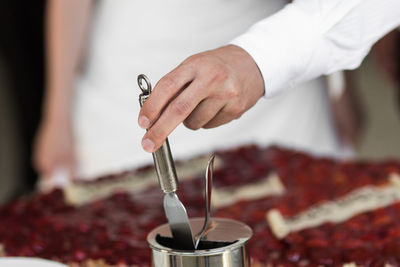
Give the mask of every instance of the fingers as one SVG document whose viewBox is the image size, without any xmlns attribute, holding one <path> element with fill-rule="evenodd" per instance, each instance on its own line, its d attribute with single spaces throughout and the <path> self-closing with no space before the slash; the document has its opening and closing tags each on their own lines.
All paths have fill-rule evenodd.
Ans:
<svg viewBox="0 0 400 267">
<path fill-rule="evenodd" d="M 207 95 L 206 90 L 202 90 L 206 88 L 199 83 L 193 82 L 184 90 L 171 102 L 167 106 L 163 112 L 162 116 L 154 123 L 145 135 L 142 140 L 142 145 L 144 149 L 148 152 L 153 152 L 157 150 L 162 144 L 170 133 L 183 121 L 189 116 L 196 107 Z"/>
<path fill-rule="evenodd" d="M 72 170 L 65 167 L 55 167 L 53 171 L 51 177 L 47 177 L 41 176 L 38 182 L 38 188 L 40 192 L 46 193 L 51 191 L 55 189 L 56 188 L 63 188 L 70 184 L 72 179 L 73 175 L 70 171 Z"/>
<path fill-rule="evenodd" d="M 34 158 L 34 164 L 35 168 L 40 175 L 45 178 L 49 178 L 53 177 L 54 173 L 57 168 L 61 168 L 65 169 L 68 173 L 68 177 L 74 177 L 75 171 L 75 161 L 72 155 L 67 154 L 63 155 L 62 154 L 58 155 L 52 155 L 47 152 L 42 152 L 41 154 Z"/>
<path fill-rule="evenodd" d="M 150 96 L 143 105 L 139 114 L 138 122 L 140 127 L 147 129 L 157 120 L 162 111 L 175 96 L 189 83 L 194 79 L 194 72 L 191 67 L 187 64 L 182 63 L 182 64 L 161 79 L 156 85 L 153 91 Z"/>
<path fill-rule="evenodd" d="M 245 110 L 242 104 L 240 103 L 229 103 L 221 109 L 215 117 L 204 125 L 203 128 L 207 129 L 212 128 L 214 128 L 227 123 L 235 119 L 238 119 Z"/>
<path fill-rule="evenodd" d="M 194 129 L 215 127 L 237 118 L 250 107 L 254 105 L 264 92 L 264 83 L 258 68 L 251 56 L 241 48 L 234 46 L 227 46 L 221 48 L 201 53 L 190 57 L 174 70 L 162 78 L 149 98 L 144 104 L 139 115 L 139 125 L 148 130 L 142 140 L 142 147 L 149 152 L 153 152 L 159 148 L 170 133 L 183 121 L 188 128 Z"/>
<path fill-rule="evenodd" d="M 189 116 L 189 117 L 185 119 L 184 124 L 187 128 L 194 130 L 200 129 L 215 117 L 225 105 L 225 102 L 220 99 L 214 98 L 209 98 L 207 99 L 202 101 Z"/>
</svg>

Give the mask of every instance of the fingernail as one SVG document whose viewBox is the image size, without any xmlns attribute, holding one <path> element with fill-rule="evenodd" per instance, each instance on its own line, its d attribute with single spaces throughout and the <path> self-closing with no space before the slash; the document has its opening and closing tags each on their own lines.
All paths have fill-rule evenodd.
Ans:
<svg viewBox="0 0 400 267">
<path fill-rule="evenodd" d="M 145 116 L 140 116 L 138 122 L 140 127 L 144 129 L 145 129 L 149 128 L 150 124 L 150 123 L 149 119 Z"/>
<path fill-rule="evenodd" d="M 155 146 L 153 142 L 149 139 L 148 140 L 147 138 L 143 140 L 142 143 L 142 147 L 143 147 L 145 151 L 149 152 L 153 152 Z"/>
</svg>

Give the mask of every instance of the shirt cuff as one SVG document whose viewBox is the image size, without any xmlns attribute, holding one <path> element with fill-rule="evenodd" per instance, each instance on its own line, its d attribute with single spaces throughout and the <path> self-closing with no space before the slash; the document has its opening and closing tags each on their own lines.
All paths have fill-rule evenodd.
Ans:
<svg viewBox="0 0 400 267">
<path fill-rule="evenodd" d="M 271 97 L 278 94 L 288 87 L 293 87 L 296 83 L 296 77 L 299 77 L 307 68 L 308 63 L 311 61 L 314 49 L 321 40 L 320 34 L 309 16 L 292 4 L 289 4 L 279 12 L 257 23 L 253 26 L 245 33 L 239 36 L 229 43 L 240 47 L 247 51 L 257 64 L 264 79 L 265 93 L 265 97 Z"/>
</svg>

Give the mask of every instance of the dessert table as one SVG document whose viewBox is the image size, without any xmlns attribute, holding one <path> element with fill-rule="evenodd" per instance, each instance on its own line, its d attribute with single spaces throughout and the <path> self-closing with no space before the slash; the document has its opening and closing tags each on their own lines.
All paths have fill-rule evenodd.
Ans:
<svg viewBox="0 0 400 267">
<path fill-rule="evenodd" d="M 234 219 L 246 223 L 253 229 L 254 235 L 248 245 L 252 266 L 400 266 L 400 160 L 370 161 L 352 161 L 340 162 L 327 157 L 314 157 L 306 153 L 278 147 L 261 147 L 250 145 L 215 152 L 217 158 L 214 172 L 213 207 L 213 216 Z M 47 259 L 73 266 L 151 266 L 151 251 L 146 242 L 146 236 L 152 229 L 166 222 L 162 205 L 162 195 L 152 166 L 146 166 L 137 170 L 101 178 L 93 182 L 80 182 L 63 189 L 19 199 L 0 208 L 0 254 L 6 256 L 33 257 Z M 203 183 L 206 161 L 209 154 L 177 163 L 177 171 L 180 179 L 179 196 L 186 207 L 190 217 L 204 217 Z"/>
</svg>

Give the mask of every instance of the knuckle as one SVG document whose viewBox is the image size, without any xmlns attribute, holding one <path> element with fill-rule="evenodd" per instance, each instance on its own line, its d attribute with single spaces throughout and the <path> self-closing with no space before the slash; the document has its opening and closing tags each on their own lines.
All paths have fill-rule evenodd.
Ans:
<svg viewBox="0 0 400 267">
<path fill-rule="evenodd" d="M 240 119 L 243 114 L 244 113 L 242 113 L 238 114 L 235 118 L 232 119 L 238 120 L 236 119 Z"/>
<path fill-rule="evenodd" d="M 226 112 L 229 116 L 233 118 L 237 118 L 240 117 L 243 112 L 243 110 L 241 106 L 242 105 L 235 105 L 226 110 Z"/>
<path fill-rule="evenodd" d="M 172 108 L 174 113 L 181 116 L 187 114 L 190 110 L 191 105 L 190 104 L 188 101 L 184 100 L 177 100 L 172 104 Z"/>
<path fill-rule="evenodd" d="M 198 122 L 192 119 L 190 120 L 185 120 L 184 123 L 185 127 L 186 127 L 192 130 L 197 130 L 201 128 L 201 124 Z"/>
<path fill-rule="evenodd" d="M 198 53 L 200 54 L 197 54 L 190 56 L 187 60 L 188 63 L 192 63 L 197 64 L 201 62 L 202 61 L 204 61 L 205 57 L 206 56 L 202 53 Z"/>
<path fill-rule="evenodd" d="M 224 81 L 228 79 L 229 75 L 229 71 L 228 71 L 227 67 L 222 64 L 215 64 L 211 69 L 211 70 L 213 74 L 215 79 Z"/>
<path fill-rule="evenodd" d="M 192 56 L 187 59 L 187 63 L 195 69 L 200 73 L 205 71 L 208 67 L 210 62 L 210 58 L 207 54 L 203 53 L 201 53 Z"/>
<path fill-rule="evenodd" d="M 162 78 L 161 83 L 163 89 L 169 91 L 172 90 L 177 84 L 176 79 L 170 75 Z"/>
<path fill-rule="evenodd" d="M 230 99 L 235 98 L 239 96 L 239 92 L 235 87 L 231 86 L 230 86 L 225 89 L 223 94 L 224 98 L 226 98 Z"/>
<path fill-rule="evenodd" d="M 202 127 L 204 129 L 210 129 L 215 128 L 221 125 L 220 123 L 217 123 L 213 121 L 209 122 Z"/>
<path fill-rule="evenodd" d="M 161 144 L 167 136 L 167 133 L 162 129 L 159 128 L 155 129 L 149 130 L 147 134 L 150 139 L 151 140 L 155 143 L 156 147 L 158 144 Z"/>
<path fill-rule="evenodd" d="M 146 116 L 148 118 L 152 116 L 153 116 L 153 104 L 151 100 L 146 100 L 146 102 L 144 102 L 140 110 L 139 114 L 138 119 L 142 116 Z"/>
</svg>

